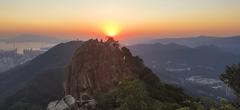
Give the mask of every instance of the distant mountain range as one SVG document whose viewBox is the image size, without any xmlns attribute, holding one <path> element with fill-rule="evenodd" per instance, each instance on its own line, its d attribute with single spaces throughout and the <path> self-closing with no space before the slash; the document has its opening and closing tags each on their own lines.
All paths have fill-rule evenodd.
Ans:
<svg viewBox="0 0 240 110">
<path fill-rule="evenodd" d="M 140 56 L 144 60 L 145 64 L 149 67 L 156 73 L 160 76 L 161 79 L 166 81 L 170 83 L 176 84 L 182 86 L 186 90 L 188 90 L 194 94 L 194 95 L 212 97 L 216 98 L 220 96 L 229 97 L 225 95 L 225 85 L 223 85 L 219 79 L 219 75 L 223 73 L 227 65 L 229 65 L 240 62 L 240 55 L 234 54 L 230 52 L 227 52 L 220 48 L 216 46 L 212 45 L 206 45 L 195 47 L 193 48 L 173 43 L 167 44 L 156 43 L 154 44 L 141 44 L 130 46 L 129 45 L 129 49 L 136 55 Z M 196 87 L 200 85 L 199 89 L 192 89 L 192 87 Z M 207 88 L 200 88 L 204 86 Z M 220 87 L 215 90 L 216 87 Z M 211 92 L 208 91 L 213 91 Z"/>
<path fill-rule="evenodd" d="M 174 43 L 182 45 L 185 45 L 191 47 L 195 47 L 205 45 L 213 45 L 221 48 L 227 51 L 240 54 L 240 51 L 236 51 L 239 50 L 240 50 L 240 36 L 224 37 L 212 37 L 204 36 L 200 36 L 198 37 L 182 38 L 172 38 L 156 39 L 149 42 L 154 43 L 161 43 L 163 44 Z"/>
</svg>

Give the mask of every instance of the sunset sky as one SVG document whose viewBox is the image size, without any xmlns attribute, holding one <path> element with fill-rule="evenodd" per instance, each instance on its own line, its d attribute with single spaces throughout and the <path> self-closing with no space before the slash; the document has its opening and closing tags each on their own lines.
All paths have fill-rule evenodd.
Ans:
<svg viewBox="0 0 240 110">
<path fill-rule="evenodd" d="M 0 0 L 0 34 L 19 33 L 53 34 L 58 35 L 65 34 L 63 35 L 97 36 L 106 34 L 130 37 L 133 36 L 154 36 L 158 37 L 179 36 L 192 36 L 203 35 L 226 36 L 236 35 L 240 34 L 240 0 Z"/>
</svg>

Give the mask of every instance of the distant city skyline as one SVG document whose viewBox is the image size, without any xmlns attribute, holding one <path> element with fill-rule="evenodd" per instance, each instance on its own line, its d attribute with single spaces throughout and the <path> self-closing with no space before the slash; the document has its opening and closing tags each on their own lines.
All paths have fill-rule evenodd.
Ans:
<svg viewBox="0 0 240 110">
<path fill-rule="evenodd" d="M 0 0 L 0 34 L 17 34 L 28 33 L 49 35 L 81 36 L 100 36 L 109 35 L 130 37 L 133 36 L 169 37 L 174 36 L 182 36 L 180 37 L 204 35 L 217 36 L 225 36 L 240 35 L 240 0 Z"/>
</svg>

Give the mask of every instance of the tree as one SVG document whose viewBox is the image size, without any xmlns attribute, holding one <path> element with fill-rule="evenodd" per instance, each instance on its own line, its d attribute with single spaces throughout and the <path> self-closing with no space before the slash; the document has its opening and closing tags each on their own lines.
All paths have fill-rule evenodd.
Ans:
<svg viewBox="0 0 240 110">
<path fill-rule="evenodd" d="M 221 80 L 230 87 L 234 90 L 237 97 L 237 99 L 239 104 L 240 98 L 240 63 L 238 64 L 234 64 L 230 66 L 227 66 L 227 67 L 225 71 L 220 77 Z"/>
<path fill-rule="evenodd" d="M 221 105 L 219 109 L 220 110 L 237 110 L 233 105 L 225 100 L 221 100 Z"/>
</svg>

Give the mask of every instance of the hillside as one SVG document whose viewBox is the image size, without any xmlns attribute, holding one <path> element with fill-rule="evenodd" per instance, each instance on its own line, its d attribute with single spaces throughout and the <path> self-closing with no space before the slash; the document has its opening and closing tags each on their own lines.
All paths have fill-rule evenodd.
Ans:
<svg viewBox="0 0 240 110">
<path fill-rule="evenodd" d="M 82 43 L 81 41 L 71 41 L 73 42 L 63 43 L 58 45 L 54 47 L 45 53 L 37 57 L 31 61 L 27 63 L 12 69 L 3 73 L 1 73 L 0 78 L 0 99 L 1 103 L 3 103 L 7 97 L 11 96 L 15 94 L 19 91 L 21 90 L 31 83 L 31 82 L 35 77 L 40 75 L 46 72 L 47 71 L 58 68 L 62 69 L 61 73 L 63 73 L 63 69 L 66 64 L 68 63 L 72 56 L 74 52 Z"/>
<path fill-rule="evenodd" d="M 38 75 L 27 84 L 26 86 L 19 90 L 13 95 L 12 95 L 5 99 L 0 108 L 2 109 L 9 110 L 17 110 L 27 108 L 28 110 L 32 110 L 39 109 L 45 110 L 48 103 L 50 101 L 58 99 L 62 97 L 64 93 L 63 92 L 63 87 L 62 83 L 63 79 L 63 73 L 64 69 L 62 68 L 54 68 L 56 69 L 47 70 L 42 73 Z"/>
<path fill-rule="evenodd" d="M 240 56 L 225 51 L 213 45 L 209 46 L 200 46 L 192 48 L 185 46 L 172 43 L 170 44 L 163 44 L 157 43 L 155 44 L 141 44 L 130 46 L 129 45 L 129 49 L 136 55 L 140 56 L 145 62 L 145 64 L 161 77 L 161 79 L 169 83 L 178 85 L 182 87 L 191 94 L 203 97 L 203 96 L 215 98 L 216 99 L 220 97 L 228 98 L 232 98 L 232 95 L 225 95 L 226 86 L 220 81 L 219 77 L 221 73 L 223 73 L 226 66 L 232 64 L 240 62 Z"/>
</svg>

